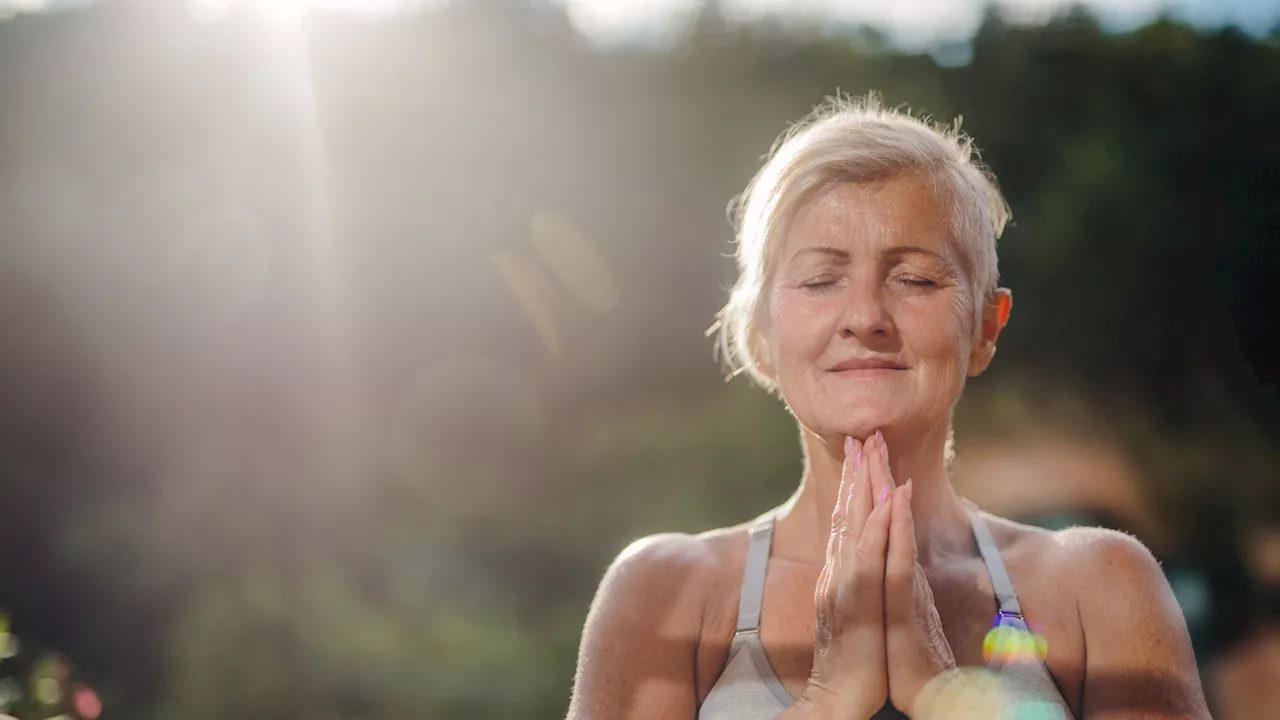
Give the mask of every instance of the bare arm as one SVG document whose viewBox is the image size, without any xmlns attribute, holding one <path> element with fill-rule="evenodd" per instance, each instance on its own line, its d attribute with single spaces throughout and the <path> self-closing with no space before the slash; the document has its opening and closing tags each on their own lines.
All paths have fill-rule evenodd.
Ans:
<svg viewBox="0 0 1280 720">
<path fill-rule="evenodd" d="M 709 552 L 692 536 L 669 534 L 640 539 L 623 551 L 608 569 L 594 598 L 583 633 L 568 720 L 669 720 L 696 716 L 695 678 L 695 657 L 703 607 L 705 578 L 697 571 L 707 563 Z"/>
<path fill-rule="evenodd" d="M 1078 559 L 1073 571 L 1081 590 L 1078 605 L 1085 637 L 1086 661 L 1082 720 L 1209 720 L 1209 716 L 1185 622 L 1170 588 L 1153 556 L 1140 542 L 1124 534 L 1106 530 L 1082 529 L 1071 532 L 1069 551 Z"/>
</svg>

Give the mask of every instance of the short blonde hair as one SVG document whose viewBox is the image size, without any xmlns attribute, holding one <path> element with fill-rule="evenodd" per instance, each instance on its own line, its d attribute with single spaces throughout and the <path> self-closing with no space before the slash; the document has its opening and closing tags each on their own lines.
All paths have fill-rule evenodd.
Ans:
<svg viewBox="0 0 1280 720">
<path fill-rule="evenodd" d="M 730 207 L 736 229 L 738 278 L 709 333 L 718 334 L 718 349 L 731 377 L 745 371 L 766 389 L 775 390 L 775 381 L 760 371 L 756 356 L 768 282 L 779 242 L 799 207 L 817 192 L 839 182 L 869 182 L 919 171 L 931 180 L 935 192 L 952 203 L 951 233 L 961 250 L 963 270 L 972 291 L 966 299 L 976 317 L 997 285 L 996 242 L 1012 215 L 993 175 L 983 166 L 971 139 L 961 131 L 959 119 L 951 125 L 940 125 L 901 110 L 884 107 L 877 94 L 857 98 L 831 97 L 786 131 L 775 143 L 765 163 Z"/>
</svg>

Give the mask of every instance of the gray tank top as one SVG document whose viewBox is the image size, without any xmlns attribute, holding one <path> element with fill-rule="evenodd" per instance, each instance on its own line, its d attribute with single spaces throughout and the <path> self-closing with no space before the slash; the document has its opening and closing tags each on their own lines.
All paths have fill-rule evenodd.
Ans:
<svg viewBox="0 0 1280 720">
<path fill-rule="evenodd" d="M 751 528 L 741 591 L 737 624 L 726 666 L 699 710 L 697 720 L 771 720 L 792 704 L 794 699 L 779 680 L 767 658 L 758 634 L 767 563 L 776 516 L 770 512 Z M 1022 701 L 1038 705 L 1036 718 L 1070 718 L 1067 706 L 1042 659 L 1037 653 L 1035 662 L 1006 662 L 995 654 L 987 664 L 988 669 L 1000 673 L 1006 687 L 1016 691 Z M 994 588 L 998 609 L 993 627 L 1010 630 L 1028 631 L 1018 600 L 990 530 L 972 505 L 967 510 L 978 547 Z M 903 717 L 887 706 L 876 718 Z"/>
</svg>

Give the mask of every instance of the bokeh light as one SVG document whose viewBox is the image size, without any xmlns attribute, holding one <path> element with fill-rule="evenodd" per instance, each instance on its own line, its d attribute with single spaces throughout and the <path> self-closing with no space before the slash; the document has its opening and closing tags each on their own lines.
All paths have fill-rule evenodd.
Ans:
<svg viewBox="0 0 1280 720">
<path fill-rule="evenodd" d="M 0 633 L 0 660 L 6 659 L 18 655 L 21 647 L 18 637 L 11 633 Z"/>
<path fill-rule="evenodd" d="M 11 706 L 21 699 L 23 695 L 21 687 L 15 679 L 11 678 L 0 679 L 0 712 L 7 712 Z"/>
<path fill-rule="evenodd" d="M 62 697 L 59 681 L 51 677 L 41 677 L 35 681 L 34 688 L 34 695 L 38 702 L 44 705 L 54 705 L 60 702 Z"/>
<path fill-rule="evenodd" d="M 96 693 L 91 689 L 83 685 L 77 685 L 72 692 L 72 707 L 82 720 L 97 720 L 102 712 L 102 704 Z"/>
</svg>

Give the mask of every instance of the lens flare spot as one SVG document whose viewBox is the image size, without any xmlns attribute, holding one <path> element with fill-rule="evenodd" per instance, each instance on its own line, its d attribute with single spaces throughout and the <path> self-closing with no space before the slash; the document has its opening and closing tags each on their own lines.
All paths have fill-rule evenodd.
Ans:
<svg viewBox="0 0 1280 720">
<path fill-rule="evenodd" d="M 491 260 L 496 271 L 514 296 L 523 312 L 534 328 L 551 358 L 559 358 L 562 345 L 561 336 L 553 309 L 547 280 L 535 264 L 510 253 L 496 252 L 491 254 Z"/>
<path fill-rule="evenodd" d="M 72 705 L 78 715 L 85 720 L 97 720 L 102 713 L 102 704 L 96 693 L 86 686 L 78 685 L 72 692 Z"/>
<path fill-rule="evenodd" d="M 58 681 L 51 677 L 44 677 L 36 681 L 34 689 L 34 693 L 38 702 L 44 705 L 54 705 L 61 701 L 61 692 Z"/>
<path fill-rule="evenodd" d="M 988 662 L 997 661 L 1001 663 L 1011 663 L 1036 661 L 1047 656 L 1047 641 L 1043 636 L 1009 623 L 999 616 L 994 627 L 984 636 L 983 647 L 984 660 Z"/>
<path fill-rule="evenodd" d="M 566 289 L 583 305 L 600 312 L 611 310 L 619 304 L 617 286 L 607 261 L 585 233 L 567 216 L 547 210 L 542 210 L 533 214 L 528 223 L 531 243 L 536 253 Z"/>
<path fill-rule="evenodd" d="M 0 633 L 0 660 L 11 658 L 17 656 L 20 651 L 20 644 L 17 636 L 10 633 Z"/>
</svg>

